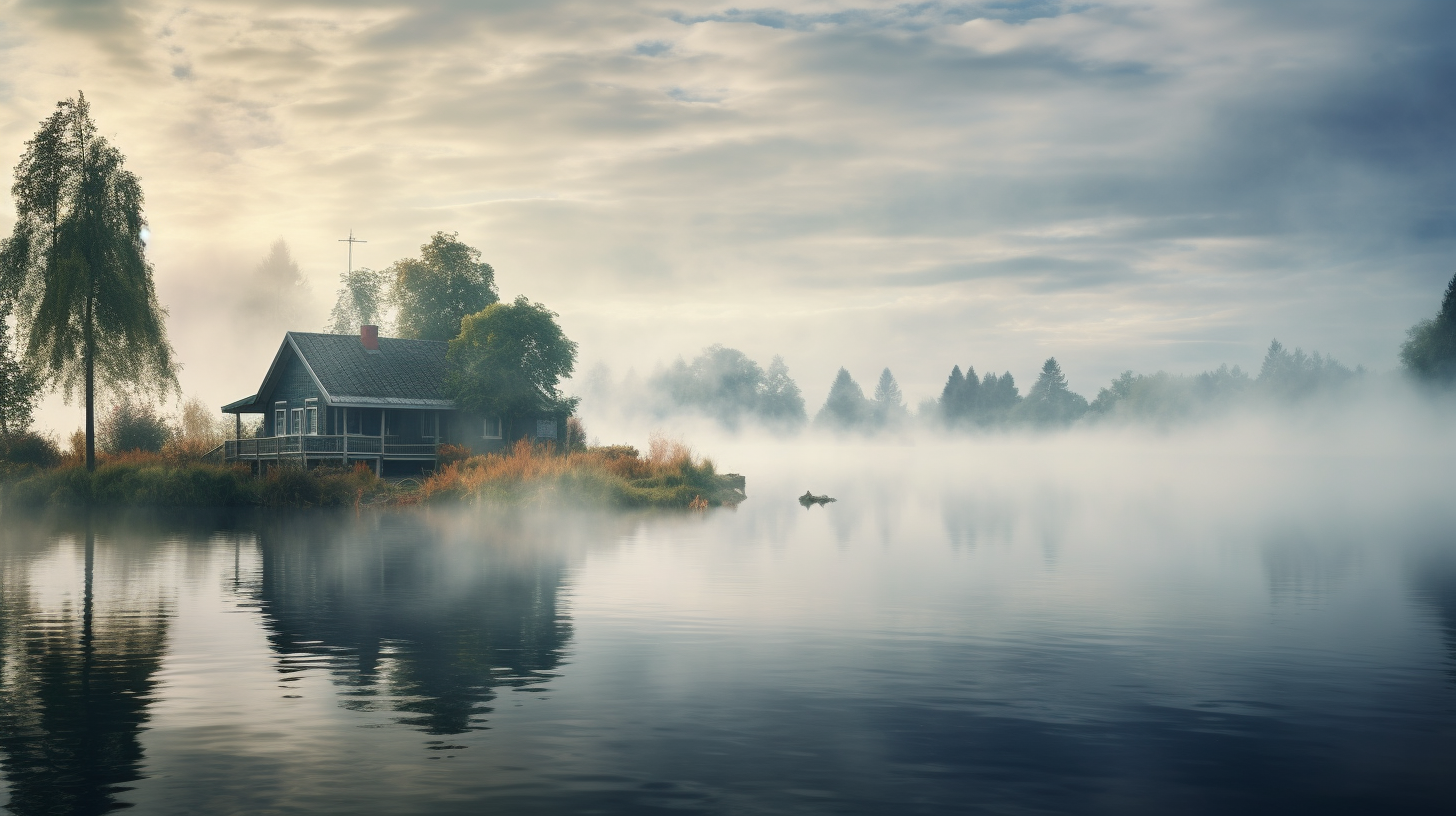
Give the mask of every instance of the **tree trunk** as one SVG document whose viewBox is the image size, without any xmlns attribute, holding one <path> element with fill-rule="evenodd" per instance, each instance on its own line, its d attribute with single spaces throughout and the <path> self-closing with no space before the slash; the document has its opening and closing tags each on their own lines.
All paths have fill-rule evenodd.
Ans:
<svg viewBox="0 0 1456 816">
<path fill-rule="evenodd" d="M 95 295 L 88 295 L 84 328 L 85 402 L 85 419 L 86 465 L 88 472 L 95 471 L 94 395 L 94 364 L 95 350 L 93 318 Z"/>
</svg>

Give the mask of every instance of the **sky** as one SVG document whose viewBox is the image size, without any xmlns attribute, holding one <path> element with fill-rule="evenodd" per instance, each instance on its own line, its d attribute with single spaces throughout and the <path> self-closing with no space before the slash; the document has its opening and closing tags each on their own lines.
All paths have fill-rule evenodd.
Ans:
<svg viewBox="0 0 1456 816">
<path fill-rule="evenodd" d="M 618 376 L 652 369 L 720 342 L 764 362 L 781 353 L 814 412 L 841 365 L 867 387 L 889 366 L 911 404 L 938 393 L 952 364 L 1013 373 L 1025 389 L 1046 357 L 1058 358 L 1072 388 L 1090 398 L 1120 371 L 1194 373 L 1226 363 L 1256 369 L 1271 338 L 1379 371 L 1393 369 L 1406 328 L 1435 312 L 1456 250 L 1456 5 L 1445 2 L 1348 2 L 1344 0 L 940 3 L 794 2 L 746 7 L 691 1 L 515 2 L 0 0 L 0 165 L 10 169 L 54 103 L 84 90 L 101 131 L 126 155 L 147 196 L 151 257 L 186 393 L 218 405 L 253 393 L 287 329 L 322 330 L 355 233 L 354 265 L 380 269 L 415 254 L 434 231 L 455 232 L 494 266 L 502 298 L 523 294 L 554 309 L 581 350 L 580 372 L 604 363 Z M 307 286 L 271 290 L 254 272 L 276 240 L 286 240 Z M 47 398 L 38 424 L 65 434 L 81 422 L 78 408 Z M 14 202 L 0 194 L 0 228 L 8 235 Z"/>
</svg>

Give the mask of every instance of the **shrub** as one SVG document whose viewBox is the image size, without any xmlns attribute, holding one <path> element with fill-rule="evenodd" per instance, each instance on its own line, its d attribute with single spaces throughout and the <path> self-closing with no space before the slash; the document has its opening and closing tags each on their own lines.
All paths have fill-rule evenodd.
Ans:
<svg viewBox="0 0 1456 816">
<path fill-rule="evenodd" d="M 216 413 L 198 398 L 192 397 L 183 402 L 176 418 L 175 425 L 163 450 L 174 458 L 184 460 L 201 458 L 214 449 L 232 434 L 229 424 L 221 415 Z"/>
<path fill-rule="evenodd" d="M 101 449 L 108 453 L 119 453 L 136 450 L 159 453 L 172 436 L 172 430 L 151 404 L 135 400 L 125 396 L 105 414 L 97 424 L 97 437 Z"/>
<path fill-rule="evenodd" d="M 50 438 L 31 431 L 27 431 L 0 436 L 0 459 L 7 463 L 19 465 L 30 465 L 40 467 L 54 467 L 60 462 L 61 454 L 55 442 Z"/>
<path fill-rule="evenodd" d="M 442 468 L 469 459 L 474 453 L 467 447 L 462 445 L 447 443 L 441 443 L 437 449 L 437 468 Z"/>
</svg>

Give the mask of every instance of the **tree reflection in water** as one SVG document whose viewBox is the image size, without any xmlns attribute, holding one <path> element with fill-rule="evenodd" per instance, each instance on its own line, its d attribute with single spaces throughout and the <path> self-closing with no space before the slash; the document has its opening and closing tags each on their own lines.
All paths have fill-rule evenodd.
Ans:
<svg viewBox="0 0 1456 816">
<path fill-rule="evenodd" d="M 143 751 L 140 740 L 165 647 L 172 604 L 152 569 L 151 546 L 156 540 L 145 532 L 116 534 L 123 528 L 82 519 L 43 530 L 9 516 L 0 534 L 0 766 L 10 786 L 7 808 L 15 814 L 96 814 L 128 806 L 114 798 L 142 776 Z M 59 575 L 69 579 L 70 590 L 57 597 L 54 591 Z"/>
<path fill-rule="evenodd" d="M 568 563 L 559 518 L 549 534 L 533 535 L 530 516 L 390 514 L 347 524 L 317 516 L 273 519 L 259 526 L 261 574 L 253 594 L 263 610 L 280 675 L 322 668 L 344 687 L 345 706 L 357 710 L 398 712 L 397 721 L 433 735 L 450 735 L 483 728 L 499 690 L 539 691 L 560 665 L 572 630 L 558 600 Z M 583 534 L 601 541 L 603 530 L 598 526 L 582 528 Z"/>
</svg>

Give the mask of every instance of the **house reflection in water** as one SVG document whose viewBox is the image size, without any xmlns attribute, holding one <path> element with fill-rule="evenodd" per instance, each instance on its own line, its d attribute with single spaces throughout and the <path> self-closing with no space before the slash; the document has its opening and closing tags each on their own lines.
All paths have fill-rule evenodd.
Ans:
<svg viewBox="0 0 1456 816">
<path fill-rule="evenodd" d="M 504 689 L 533 690 L 548 681 L 559 664 L 572 629 L 557 605 L 566 565 L 560 541 L 534 542 L 520 528 L 491 530 L 490 525 L 394 514 L 376 520 L 371 529 L 325 521 L 316 516 L 267 523 L 259 529 L 261 573 L 255 593 L 265 616 L 280 675 L 323 669 L 341 686 L 347 709 L 398 712 L 397 721 L 437 736 L 482 728 L 492 700 Z"/>
</svg>

